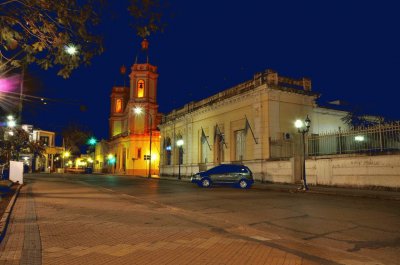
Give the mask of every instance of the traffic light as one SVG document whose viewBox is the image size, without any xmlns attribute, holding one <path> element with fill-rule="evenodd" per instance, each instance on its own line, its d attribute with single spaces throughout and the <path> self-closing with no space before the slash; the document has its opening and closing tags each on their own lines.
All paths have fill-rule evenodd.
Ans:
<svg viewBox="0 0 400 265">
<path fill-rule="evenodd" d="M 97 141 L 98 140 L 94 137 L 91 137 L 87 142 L 87 144 L 92 146 L 96 145 Z"/>
</svg>

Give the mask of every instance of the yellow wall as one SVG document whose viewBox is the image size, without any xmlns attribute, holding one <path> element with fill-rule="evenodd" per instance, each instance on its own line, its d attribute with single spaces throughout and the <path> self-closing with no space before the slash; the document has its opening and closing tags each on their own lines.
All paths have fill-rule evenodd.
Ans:
<svg viewBox="0 0 400 265">
<path fill-rule="evenodd" d="M 122 126 L 121 121 L 117 120 L 113 121 L 113 129 L 112 133 L 113 131 L 112 136 L 114 136 L 120 134 L 122 131 Z"/>
<path fill-rule="evenodd" d="M 162 142 L 169 137 L 172 144 L 171 165 L 166 165 L 166 153 L 164 149 L 161 153 L 161 175 L 177 175 L 178 161 L 179 152 L 175 142 L 181 134 L 184 141 L 183 163 L 181 167 L 181 174 L 188 176 L 202 170 L 207 169 L 217 164 L 217 147 L 214 143 L 214 129 L 217 123 L 224 135 L 226 144 L 223 148 L 223 159 L 221 163 L 242 163 L 250 166 L 256 176 L 265 176 L 263 163 L 270 159 L 270 139 L 282 139 L 285 133 L 293 141 L 299 140 L 299 134 L 293 123 L 298 119 L 304 120 L 308 114 L 313 120 L 316 106 L 315 100 L 318 95 L 307 91 L 279 87 L 260 82 L 259 85 L 247 90 L 242 88 L 248 86 L 251 82 L 239 84 L 236 88 L 227 90 L 201 101 L 187 104 L 184 108 L 176 110 L 167 115 L 165 121 L 160 126 Z M 249 129 L 245 138 L 245 153 L 242 161 L 237 161 L 235 156 L 236 142 L 235 135 L 236 131 L 245 129 L 246 116 L 253 131 L 255 139 Z M 202 149 L 201 136 L 202 128 L 207 138 L 212 150 L 207 149 L 207 164 L 202 163 Z M 311 130 L 319 130 L 320 121 L 312 124 Z M 333 116 L 338 113 L 333 110 L 330 121 L 338 120 Z M 333 127 L 338 126 L 336 121 L 329 125 Z M 328 122 L 324 125 L 329 126 Z"/>
<path fill-rule="evenodd" d="M 147 176 L 149 168 L 149 161 L 145 159 L 145 155 L 150 155 L 150 138 L 148 134 L 144 134 L 140 135 L 133 135 L 125 137 L 120 137 L 110 142 L 110 148 L 109 153 L 116 155 L 116 164 L 111 169 L 113 173 L 124 173 L 130 175 L 134 175 Z M 159 175 L 160 151 L 160 137 L 158 131 L 153 131 L 152 138 L 152 144 L 151 151 L 152 155 L 151 166 L 151 175 Z M 141 157 L 138 157 L 137 149 L 141 148 Z M 125 154 L 123 153 L 125 148 Z"/>
</svg>

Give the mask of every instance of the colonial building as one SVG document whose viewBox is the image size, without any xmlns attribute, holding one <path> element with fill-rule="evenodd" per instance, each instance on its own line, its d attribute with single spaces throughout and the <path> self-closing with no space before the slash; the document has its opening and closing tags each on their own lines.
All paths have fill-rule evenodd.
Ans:
<svg viewBox="0 0 400 265">
<path fill-rule="evenodd" d="M 159 175 L 159 158 L 160 134 L 157 127 L 162 116 L 158 113 L 157 96 L 157 80 L 158 78 L 157 67 L 150 64 L 147 54 L 148 48 L 148 44 L 147 40 L 143 40 L 142 47 L 143 58 L 137 57 L 129 75 L 130 83 L 129 87 L 123 86 L 114 86 L 110 97 L 111 101 L 111 106 L 109 122 L 109 131 L 110 135 L 109 146 L 109 157 L 113 159 L 108 161 L 112 173 L 123 173 L 131 175 Z M 126 69 L 121 69 L 123 74 Z"/>
<path fill-rule="evenodd" d="M 281 76 L 271 69 L 264 72 L 255 74 L 253 79 L 245 82 L 200 101 L 186 104 L 183 108 L 175 110 L 164 116 L 160 125 L 162 150 L 161 154 L 160 169 L 160 175 L 178 175 L 179 169 L 182 175 L 186 176 L 222 163 L 242 163 L 249 166 L 258 180 L 273 180 L 271 170 L 267 165 L 268 161 L 285 158 L 290 158 L 294 161 L 286 174 L 294 176 L 293 182 L 300 181 L 300 161 L 301 147 L 299 143 L 299 134 L 293 123 L 298 119 L 304 120 L 308 115 L 311 120 L 310 134 L 317 133 L 331 128 L 346 127 L 340 119 L 347 113 L 317 107 L 316 100 L 320 95 L 312 91 L 311 80 L 307 78 L 295 79 Z"/>
<path fill-rule="evenodd" d="M 30 134 L 29 135 L 30 141 L 41 142 L 45 148 L 45 153 L 44 151 L 43 157 L 37 157 L 32 154 L 21 154 L 20 159 L 29 169 L 29 171 L 52 172 L 56 170 L 55 161 L 59 155 L 61 155 L 64 149 L 60 147 L 55 146 L 55 132 L 38 129 L 34 129 L 32 125 L 27 125 L 25 124 L 20 127 Z"/>
</svg>

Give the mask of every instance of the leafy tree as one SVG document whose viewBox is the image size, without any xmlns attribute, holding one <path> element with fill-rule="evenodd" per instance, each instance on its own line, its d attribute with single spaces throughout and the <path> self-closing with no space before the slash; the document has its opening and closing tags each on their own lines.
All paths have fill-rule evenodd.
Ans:
<svg viewBox="0 0 400 265">
<path fill-rule="evenodd" d="M 350 129 L 355 129 L 361 127 L 366 127 L 374 125 L 375 125 L 380 122 L 379 121 L 375 119 L 368 118 L 359 107 L 355 107 L 353 110 L 348 112 L 342 119 L 343 122 L 348 125 Z"/>
<path fill-rule="evenodd" d="M 140 37 L 145 38 L 151 34 L 159 31 L 163 31 L 166 25 L 162 20 L 163 15 L 168 7 L 167 1 L 149 0 L 132 0 L 128 9 L 130 13 L 135 19 L 135 23 L 131 24 L 136 29 L 137 33 Z"/>
<path fill-rule="evenodd" d="M 81 149 L 86 145 L 88 138 L 92 135 L 90 131 L 85 129 L 84 130 L 82 126 L 75 124 L 70 124 L 69 126 L 65 128 L 62 132 L 63 139 L 63 143 L 66 149 L 70 151 L 72 155 L 79 156 L 81 153 Z"/>
<path fill-rule="evenodd" d="M 0 127 L 0 160 L 2 164 L 9 164 L 9 160 L 18 160 L 21 153 L 22 154 L 31 154 L 42 157 L 45 151 L 44 143 L 30 141 L 29 137 L 29 133 L 21 128 L 15 128 L 11 129 L 7 127 Z"/>
<path fill-rule="evenodd" d="M 54 65 L 59 67 L 58 75 L 68 78 L 70 73 L 81 64 L 89 64 L 93 56 L 103 53 L 102 37 L 94 32 L 101 19 L 101 12 L 106 5 L 107 0 L 65 0 L 61 1 L 39 0 L 0 0 L 0 70 L 6 72 L 13 68 L 35 63 L 46 70 Z M 161 30 L 163 26 L 161 22 L 162 7 L 161 0 L 130 0 L 129 12 L 133 17 L 133 26 L 137 29 L 138 35 L 145 37 L 151 32 Z M 73 54 L 73 50 L 65 51 L 69 48 L 75 47 L 79 52 Z"/>
</svg>

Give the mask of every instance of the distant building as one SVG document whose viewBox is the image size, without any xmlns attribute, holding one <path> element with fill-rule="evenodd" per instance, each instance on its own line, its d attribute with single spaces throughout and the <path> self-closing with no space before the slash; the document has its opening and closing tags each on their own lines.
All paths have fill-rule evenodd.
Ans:
<svg viewBox="0 0 400 265">
<path fill-rule="evenodd" d="M 341 118 L 345 116 L 347 112 L 324 108 L 319 108 L 316 103 L 319 94 L 312 91 L 311 80 L 307 78 L 295 79 L 281 76 L 271 69 L 264 72 L 255 74 L 253 79 L 197 102 L 190 102 L 180 109 L 176 109 L 164 116 L 159 126 L 161 133 L 161 150 L 160 175 L 177 175 L 180 166 L 182 175 L 190 176 L 194 173 L 222 163 L 243 163 L 250 167 L 257 179 L 267 179 L 266 161 L 291 157 L 295 154 L 299 155 L 301 149 L 295 140 L 300 138 L 294 123 L 297 119 L 305 120 L 307 114 L 311 120 L 310 134 L 316 134 L 333 128 L 346 127 Z M 181 147 L 176 144 L 178 140 L 183 140 Z M 301 170 L 296 165 L 293 170 Z M 300 177 L 301 174 L 292 174 Z"/>
<path fill-rule="evenodd" d="M 36 129 L 31 125 L 24 124 L 20 127 L 29 133 L 30 141 L 41 142 L 45 146 L 45 150 L 44 157 L 36 157 L 32 154 L 20 154 L 20 160 L 23 161 L 26 167 L 29 167 L 29 171 L 50 172 L 54 171 L 56 169 L 55 162 L 55 158 L 58 162 L 60 156 L 64 150 L 62 147 L 55 147 L 55 132 Z"/>
<path fill-rule="evenodd" d="M 142 51 L 145 56 L 141 59 L 137 58 L 131 69 L 129 87 L 125 86 L 113 86 L 111 96 L 111 105 L 109 123 L 109 130 L 110 136 L 107 159 L 113 158 L 106 162 L 109 164 L 109 171 L 115 173 L 123 173 L 131 175 L 140 175 L 145 176 L 149 174 L 154 175 L 159 175 L 159 162 L 160 134 L 157 129 L 161 116 L 158 112 L 157 98 L 157 82 L 158 78 L 157 67 L 150 64 L 147 55 L 148 41 L 143 39 L 142 46 Z M 125 68 L 121 68 L 121 73 L 125 73 Z M 96 159 L 95 163 L 105 163 L 98 160 Z"/>
</svg>

